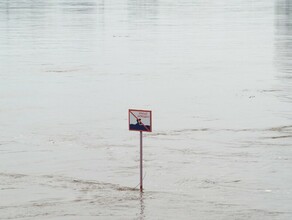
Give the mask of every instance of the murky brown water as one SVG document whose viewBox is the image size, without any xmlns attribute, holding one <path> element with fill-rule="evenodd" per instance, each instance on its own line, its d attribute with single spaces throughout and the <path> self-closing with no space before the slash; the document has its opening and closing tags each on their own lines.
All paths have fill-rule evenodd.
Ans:
<svg viewBox="0 0 292 220">
<path fill-rule="evenodd" d="M 292 219 L 292 147 L 292 2 L 288 0 L 263 1 L 245 0 L 224 1 L 180 0 L 176 1 L 156 0 L 85 1 L 69 0 L 34 1 L 2 0 L 0 4 L 0 219 L 225 219 Z M 139 182 L 139 133 L 128 131 L 128 108 L 153 109 L 153 133 L 144 135 L 145 192 L 141 195 L 136 187 Z"/>
</svg>

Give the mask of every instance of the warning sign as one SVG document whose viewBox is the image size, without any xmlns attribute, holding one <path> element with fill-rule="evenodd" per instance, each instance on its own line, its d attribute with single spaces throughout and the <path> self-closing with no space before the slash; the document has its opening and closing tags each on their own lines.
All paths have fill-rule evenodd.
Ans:
<svg viewBox="0 0 292 220">
<path fill-rule="evenodd" d="M 129 109 L 129 130 L 137 131 L 141 131 L 152 132 L 152 112 L 148 110 L 141 110 Z"/>
</svg>

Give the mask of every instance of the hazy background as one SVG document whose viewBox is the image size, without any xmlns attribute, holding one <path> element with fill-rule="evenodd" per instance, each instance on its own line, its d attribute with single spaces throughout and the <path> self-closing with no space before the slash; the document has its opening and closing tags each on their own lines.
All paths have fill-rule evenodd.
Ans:
<svg viewBox="0 0 292 220">
<path fill-rule="evenodd" d="M 292 2 L 288 0 L 261 1 L 249 0 L 218 1 L 210 0 L 106 0 L 53 0 L 49 1 L 33 0 L 1 0 L 0 5 L 0 219 L 225 219 L 292 219 L 292 213 L 292 148 Z M 144 195 L 133 189 L 139 184 L 139 133 L 128 131 L 128 108 L 148 109 L 153 111 L 153 132 L 144 135 Z"/>
</svg>

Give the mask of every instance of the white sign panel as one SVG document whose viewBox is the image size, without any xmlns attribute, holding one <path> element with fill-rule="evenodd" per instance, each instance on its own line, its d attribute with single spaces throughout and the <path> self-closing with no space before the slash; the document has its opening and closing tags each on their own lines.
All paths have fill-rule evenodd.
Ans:
<svg viewBox="0 0 292 220">
<path fill-rule="evenodd" d="M 143 110 L 129 109 L 129 130 L 137 131 L 141 131 L 152 132 L 152 112 L 148 110 Z"/>
</svg>

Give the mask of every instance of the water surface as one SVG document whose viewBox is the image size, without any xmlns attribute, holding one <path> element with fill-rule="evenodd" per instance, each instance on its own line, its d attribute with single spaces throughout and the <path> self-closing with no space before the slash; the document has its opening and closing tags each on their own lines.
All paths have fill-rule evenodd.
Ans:
<svg viewBox="0 0 292 220">
<path fill-rule="evenodd" d="M 84 1 L 70 0 L 35 1 L 2 0 L 0 7 L 0 219 L 217 219 L 291 219 L 292 215 L 292 164 L 292 4 L 290 0 L 259 1 L 249 0 L 222 1 L 184 0 L 173 1 L 159 0 Z M 144 135 L 144 180 L 145 192 L 141 195 L 137 189 L 139 182 L 139 133 L 128 131 L 128 108 L 152 109 L 153 113 L 153 132 Z"/>
</svg>

